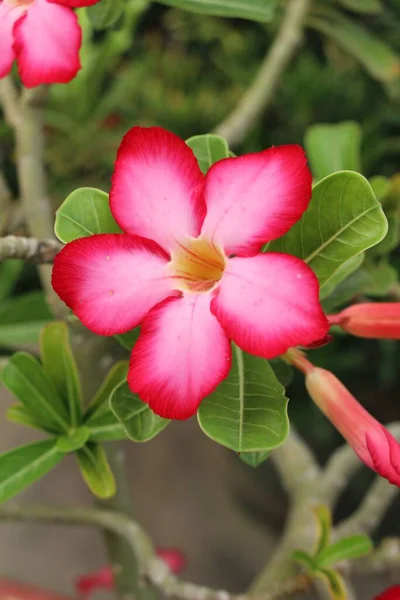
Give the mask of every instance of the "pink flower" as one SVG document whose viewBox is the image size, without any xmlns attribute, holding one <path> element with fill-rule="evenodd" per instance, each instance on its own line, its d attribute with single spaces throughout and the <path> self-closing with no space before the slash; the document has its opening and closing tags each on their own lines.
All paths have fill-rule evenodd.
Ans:
<svg viewBox="0 0 400 600">
<path fill-rule="evenodd" d="M 75 77 L 80 68 L 79 53 L 82 34 L 73 8 L 89 6 L 94 4 L 100 0 L 0 0 L 0 79 L 10 72 L 15 59 L 17 62 L 22 83 L 27 87 L 34 87 L 41 84 L 66 83 Z"/>
<path fill-rule="evenodd" d="M 366 338 L 387 339 L 400 339 L 400 303 L 362 303 L 350 306 L 339 313 L 328 317 L 330 325 L 338 325 L 345 331 L 353 335 Z"/>
<path fill-rule="evenodd" d="M 228 374 L 231 366 L 231 339 L 243 350 L 261 357 L 272 358 L 299 344 L 306 345 L 326 335 L 328 325 L 319 303 L 317 279 L 309 267 L 297 257 L 276 253 L 259 253 L 263 243 L 283 235 L 300 217 L 308 205 L 311 193 L 311 177 L 303 150 L 297 146 L 275 147 L 262 152 L 219 161 L 203 176 L 192 151 L 180 138 L 162 129 L 134 127 L 125 137 L 118 152 L 110 197 L 111 212 L 125 234 L 100 234 L 70 242 L 56 257 L 53 273 L 53 286 L 58 294 L 88 328 L 100 335 L 121 334 L 141 324 L 141 333 L 132 353 L 128 381 L 131 389 L 158 414 L 166 418 L 185 419 L 194 414 L 203 398 L 212 392 Z"/>
<path fill-rule="evenodd" d="M 400 446 L 396 440 L 385 427 L 375 420 L 358 402 L 335 376 L 327 370 L 315 367 L 305 359 L 303 370 L 306 376 L 306 387 L 311 397 L 318 406 L 348 442 L 362 461 L 370 468 L 375 471 L 395 485 L 400 486 Z M 298 365 L 300 369 L 303 365 Z"/>
<path fill-rule="evenodd" d="M 400 585 L 396 585 L 389 588 L 385 591 L 375 598 L 375 600 L 400 600 Z"/>
</svg>

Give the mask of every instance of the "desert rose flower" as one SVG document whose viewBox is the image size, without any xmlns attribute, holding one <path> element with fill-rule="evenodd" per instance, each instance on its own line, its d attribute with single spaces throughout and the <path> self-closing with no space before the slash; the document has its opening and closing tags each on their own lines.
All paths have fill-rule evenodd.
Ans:
<svg viewBox="0 0 400 600">
<path fill-rule="evenodd" d="M 370 468 L 393 484 L 400 486 L 400 445 L 387 429 L 372 417 L 358 402 L 335 376 L 327 370 L 315 367 L 304 358 L 306 381 L 306 387 L 311 397 L 318 406 L 348 442 L 362 461 Z"/>
<path fill-rule="evenodd" d="M 396 585 L 389 588 L 376 597 L 375 600 L 400 600 L 400 585 Z"/>
<path fill-rule="evenodd" d="M 100 0 L 0 0 L 0 78 L 5 77 L 10 71 L 16 59 L 22 83 L 27 87 L 34 87 L 41 84 L 66 83 L 73 79 L 80 68 L 79 51 L 81 44 L 82 34 L 76 15 L 72 9 L 81 7 L 93 5 Z"/>
<path fill-rule="evenodd" d="M 345 331 L 351 334 L 359 337 L 381 339 L 400 339 L 400 302 L 395 303 L 362 303 L 353 305 L 345 309 L 338 314 L 330 315 L 328 318 L 330 325 L 338 325 Z"/>
<path fill-rule="evenodd" d="M 231 339 L 244 351 L 271 359 L 295 345 L 306 345 L 326 335 L 328 324 L 320 306 L 318 281 L 310 268 L 298 258 L 280 253 L 259 253 L 263 243 L 283 235 L 301 216 L 308 205 L 311 194 L 311 176 L 302 147 L 292 145 L 272 148 L 262 152 L 218 161 L 204 176 L 191 149 L 177 136 L 160 128 L 134 127 L 125 137 L 118 152 L 110 196 L 111 212 L 125 234 L 101 234 L 79 239 L 67 244 L 55 259 L 52 285 L 61 298 L 88 328 L 100 335 L 121 334 L 141 324 L 141 331 L 132 353 L 128 378 L 129 387 L 158 414 L 166 418 L 185 419 L 194 414 L 203 398 L 212 392 L 228 374 L 231 366 Z"/>
</svg>

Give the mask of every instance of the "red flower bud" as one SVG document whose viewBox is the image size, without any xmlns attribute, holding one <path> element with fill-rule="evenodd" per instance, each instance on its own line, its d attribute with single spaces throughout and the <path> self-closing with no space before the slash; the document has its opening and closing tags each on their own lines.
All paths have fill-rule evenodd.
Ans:
<svg viewBox="0 0 400 600">
<path fill-rule="evenodd" d="M 184 554 L 178 549 L 172 548 L 157 548 L 156 551 L 157 556 L 163 560 L 167 565 L 172 573 L 178 574 L 184 570 L 186 566 L 186 558 Z"/>
<path fill-rule="evenodd" d="M 349 307 L 337 314 L 328 316 L 329 325 L 338 325 L 345 331 L 353 335 L 366 338 L 387 339 L 400 339 L 400 302 L 395 303 L 366 303 L 356 304 Z"/>
<path fill-rule="evenodd" d="M 376 600 L 400 600 L 400 585 L 396 585 L 389 588 L 374 599 Z"/>
<path fill-rule="evenodd" d="M 362 461 L 370 468 L 394 484 L 400 487 L 400 446 L 394 437 L 362 407 L 339 380 L 330 371 L 311 366 L 305 373 L 306 386 L 311 397 L 321 410 L 339 431 L 351 446 Z"/>
</svg>

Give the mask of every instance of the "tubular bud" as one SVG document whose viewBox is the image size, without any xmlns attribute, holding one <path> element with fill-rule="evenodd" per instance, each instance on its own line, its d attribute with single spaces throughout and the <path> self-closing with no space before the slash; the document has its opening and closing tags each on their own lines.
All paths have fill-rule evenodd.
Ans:
<svg viewBox="0 0 400 600">
<path fill-rule="evenodd" d="M 356 336 L 365 338 L 388 339 L 400 339 L 400 302 L 395 303 L 363 303 L 353 305 L 336 314 L 328 316 L 329 325 L 338 325 L 345 331 Z"/>
<path fill-rule="evenodd" d="M 400 487 L 400 446 L 396 440 L 389 431 L 368 413 L 337 378 L 330 371 L 315 367 L 305 374 L 306 387 L 312 399 L 352 447 L 360 459 L 370 468 L 386 479 L 391 483 Z"/>
</svg>

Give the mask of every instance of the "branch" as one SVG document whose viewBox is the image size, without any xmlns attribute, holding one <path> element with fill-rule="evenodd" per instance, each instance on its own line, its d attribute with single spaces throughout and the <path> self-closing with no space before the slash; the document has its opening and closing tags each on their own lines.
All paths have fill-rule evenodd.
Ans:
<svg viewBox="0 0 400 600">
<path fill-rule="evenodd" d="M 302 574 L 273 587 L 265 594 L 251 596 L 243 594 L 235 595 L 223 590 L 217 590 L 179 580 L 176 576 L 172 574 L 165 562 L 155 556 L 152 544 L 144 530 L 134 521 L 128 517 L 115 512 L 90 508 L 66 508 L 1 506 L 0 511 L 0 521 L 32 521 L 42 523 L 65 525 L 83 525 L 96 526 L 119 535 L 128 542 L 136 556 L 140 573 L 144 581 L 150 582 L 166 596 L 175 598 L 179 600 L 251 600 L 277 600 L 286 596 L 306 592 L 310 587 L 312 578 Z"/>
<path fill-rule="evenodd" d="M 225 138 L 232 147 L 241 143 L 247 133 L 270 104 L 278 86 L 282 75 L 294 55 L 297 48 L 301 42 L 303 27 L 311 1 L 312 0 L 288 0 L 287 7 L 278 34 L 261 65 L 253 84 L 249 87 L 237 106 L 227 118 L 215 129 L 215 133 Z"/>
<path fill-rule="evenodd" d="M 39 240 L 35 238 L 11 236 L 0 238 L 0 262 L 6 259 L 21 259 L 27 262 L 38 264 L 45 264 L 52 263 L 58 252 L 62 249 L 63 245 L 54 239 L 44 240 Z"/>
</svg>

